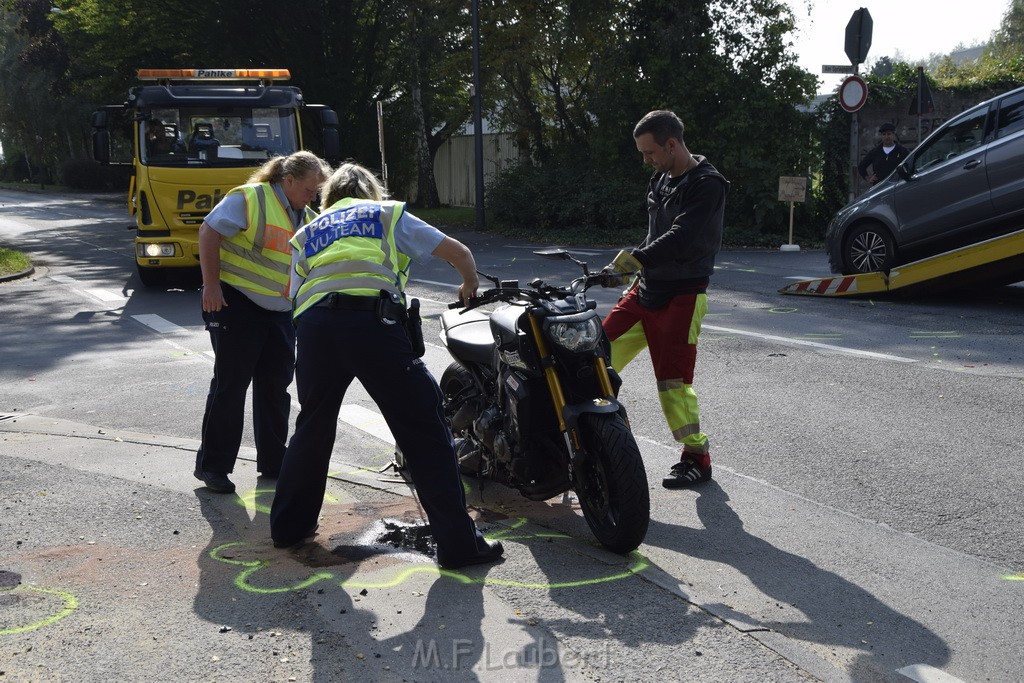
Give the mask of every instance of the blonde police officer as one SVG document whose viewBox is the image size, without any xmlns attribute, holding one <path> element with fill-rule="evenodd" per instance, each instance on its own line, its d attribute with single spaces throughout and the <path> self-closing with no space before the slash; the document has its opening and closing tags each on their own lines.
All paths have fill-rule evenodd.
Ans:
<svg viewBox="0 0 1024 683">
<path fill-rule="evenodd" d="M 286 157 L 275 157 L 258 169 L 246 184 L 230 191 L 206 217 L 199 231 L 200 264 L 203 278 L 202 311 L 215 355 L 214 374 L 208 393 L 202 427 L 202 441 L 196 457 L 195 476 L 214 492 L 231 493 L 235 488 L 229 477 L 237 458 L 243 429 L 245 401 L 249 385 L 253 385 L 253 413 L 258 472 L 267 477 L 277 477 L 285 449 L 290 408 L 288 389 L 293 377 L 295 336 L 290 303 L 291 247 L 289 242 L 296 229 L 317 215 L 308 206 L 331 171 L 327 163 L 309 152 L 298 152 Z"/>
<path fill-rule="evenodd" d="M 283 462 L 270 517 L 272 538 L 278 547 L 294 546 L 316 533 L 340 409 L 347 387 L 356 378 L 377 404 L 405 458 L 437 545 L 437 560 L 442 567 L 451 568 L 496 561 L 503 553 L 501 542 L 484 540 L 467 512 L 451 434 L 444 418 L 440 388 L 413 349 L 402 322 L 405 313 L 404 288 L 411 262 L 437 256 L 453 265 L 463 280 L 459 292 L 462 299 L 474 295 L 478 286 L 474 257 L 467 247 L 406 212 L 404 203 L 384 200 L 385 190 L 376 177 L 364 167 L 349 163 L 339 167 L 324 185 L 320 217 L 303 227 L 293 238 L 296 279 L 293 286 L 298 345 L 296 379 L 301 410 Z"/>
</svg>

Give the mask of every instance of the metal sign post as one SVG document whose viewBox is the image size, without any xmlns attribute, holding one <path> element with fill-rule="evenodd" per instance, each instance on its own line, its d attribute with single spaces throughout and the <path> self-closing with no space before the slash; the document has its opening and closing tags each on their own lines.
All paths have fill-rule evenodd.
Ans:
<svg viewBox="0 0 1024 683">
<path fill-rule="evenodd" d="M 844 49 L 853 66 L 853 76 L 844 81 L 844 88 L 853 79 L 857 79 L 861 85 L 865 82 L 857 76 L 859 65 L 864 62 L 871 44 L 873 27 L 873 21 L 868 9 L 862 7 L 854 12 L 846 27 Z M 840 93 L 840 102 L 845 110 L 852 112 L 850 154 L 851 159 L 850 174 L 850 201 L 854 200 L 857 177 L 856 169 L 858 160 L 859 134 L 859 116 L 856 111 L 863 105 L 863 100 L 850 109 L 843 104 L 843 89 Z M 863 96 L 866 101 L 867 90 L 864 84 Z"/>
<path fill-rule="evenodd" d="M 789 201 L 789 239 L 788 244 L 784 244 L 780 246 L 780 251 L 800 251 L 800 246 L 793 243 L 794 202 L 804 202 L 806 197 L 807 177 L 786 177 L 784 176 L 779 178 L 779 192 L 778 197 L 779 201 Z"/>
</svg>

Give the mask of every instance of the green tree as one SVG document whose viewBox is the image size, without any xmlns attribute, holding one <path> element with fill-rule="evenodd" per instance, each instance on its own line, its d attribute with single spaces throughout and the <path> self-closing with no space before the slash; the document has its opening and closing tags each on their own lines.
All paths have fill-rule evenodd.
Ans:
<svg viewBox="0 0 1024 683">
<path fill-rule="evenodd" d="M 20 155 L 24 162 L 26 175 L 44 183 L 58 178 L 61 161 L 81 157 L 86 154 L 86 121 L 81 103 L 67 93 L 67 73 L 70 60 L 63 40 L 52 24 L 51 3 L 43 0 L 11 0 L 0 3 L 0 140 L 9 158 Z"/>
<path fill-rule="evenodd" d="M 1019 58 L 1024 52 L 1024 0 L 1010 0 L 1009 5 L 993 38 L 993 50 L 996 56 L 1002 58 Z"/>
<path fill-rule="evenodd" d="M 513 104 L 511 121 L 530 132 L 522 141 L 530 146 L 534 161 L 542 166 L 550 159 L 546 150 L 564 142 L 572 152 L 557 154 L 574 189 L 589 195 L 577 214 L 559 215 L 561 221 L 616 219 L 605 227 L 613 230 L 631 210 L 642 221 L 638 206 L 640 162 L 631 133 L 633 125 L 649 109 L 672 108 L 687 124 L 686 142 L 694 152 L 706 155 L 733 182 L 726 219 L 733 224 L 779 228 L 785 212 L 776 200 L 779 175 L 807 175 L 814 161 L 813 121 L 796 106 L 807 103 L 817 87 L 815 77 L 797 67 L 790 37 L 795 23 L 788 7 L 780 0 L 730 0 L 684 3 L 670 0 L 601 3 L 605 13 L 593 12 L 580 31 L 587 39 L 575 42 L 568 29 L 560 31 L 559 16 L 572 16 L 573 2 L 528 3 L 534 13 L 523 12 L 495 28 L 516 27 L 510 43 L 523 42 L 503 70 L 504 92 Z M 585 207 L 598 200 L 599 192 L 617 192 L 630 209 L 604 209 L 595 216 Z M 553 190 L 538 201 L 573 202 L 564 193 Z M 555 91 L 571 96 L 565 117 L 556 102 Z M 558 71 L 544 64 L 554 54 L 561 57 Z M 549 78 L 551 73 L 575 73 L 576 78 Z M 589 172 L 580 172 L 579 161 L 589 165 Z"/>
</svg>

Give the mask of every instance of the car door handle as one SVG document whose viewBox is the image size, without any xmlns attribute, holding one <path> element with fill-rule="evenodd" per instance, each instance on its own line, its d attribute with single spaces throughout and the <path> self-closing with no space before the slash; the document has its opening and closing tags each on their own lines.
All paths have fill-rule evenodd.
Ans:
<svg viewBox="0 0 1024 683">
<path fill-rule="evenodd" d="M 969 170 L 981 165 L 982 161 L 981 159 L 972 159 L 966 163 L 963 167 L 964 170 Z"/>
</svg>

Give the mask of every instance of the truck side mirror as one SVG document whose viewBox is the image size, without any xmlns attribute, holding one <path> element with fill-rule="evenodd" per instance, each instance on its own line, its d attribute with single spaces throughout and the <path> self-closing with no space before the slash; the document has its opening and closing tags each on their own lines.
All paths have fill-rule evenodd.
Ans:
<svg viewBox="0 0 1024 683">
<path fill-rule="evenodd" d="M 92 138 L 93 156 L 94 160 L 101 164 L 108 164 L 110 160 L 110 139 L 109 132 L 104 129 L 93 131 Z"/>
<path fill-rule="evenodd" d="M 108 164 L 110 159 L 110 142 L 108 112 L 104 110 L 98 110 L 93 112 L 92 117 L 92 123 L 93 131 L 92 138 L 93 156 L 94 160 L 101 164 Z"/>
<path fill-rule="evenodd" d="M 340 163 L 341 157 L 340 133 L 338 129 L 339 123 L 337 113 L 331 109 L 327 108 L 321 111 L 321 118 L 323 129 L 324 156 L 327 162 L 332 166 L 336 166 Z"/>
</svg>

